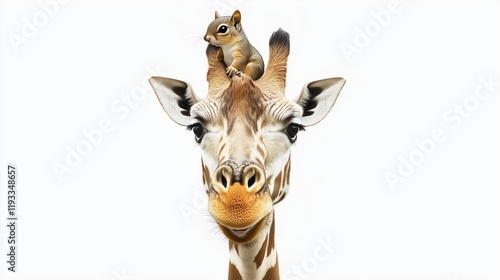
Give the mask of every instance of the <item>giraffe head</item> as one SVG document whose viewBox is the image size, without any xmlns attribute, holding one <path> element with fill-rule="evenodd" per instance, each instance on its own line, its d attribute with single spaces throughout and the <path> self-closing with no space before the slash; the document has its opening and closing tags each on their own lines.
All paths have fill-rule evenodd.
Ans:
<svg viewBox="0 0 500 280">
<path fill-rule="evenodd" d="M 317 81 L 306 84 L 297 100 L 288 100 L 284 95 L 287 66 L 290 45 L 288 33 L 280 29 L 269 38 L 270 53 L 268 66 L 263 76 L 255 81 L 239 71 L 231 80 L 226 74 L 224 62 L 217 58 L 217 48 L 209 45 L 207 49 L 208 69 L 207 78 L 209 86 L 207 97 L 203 99 L 197 97 L 189 83 L 173 79 L 160 77 L 151 77 L 150 82 L 164 110 L 175 122 L 193 131 L 195 139 L 201 148 L 203 182 L 209 199 L 208 207 L 211 214 L 227 238 L 236 243 L 246 243 L 254 239 L 264 227 L 268 226 L 274 204 L 278 203 L 286 196 L 289 186 L 290 158 L 291 146 L 297 139 L 297 134 L 306 127 L 317 123 L 325 117 L 332 107 L 345 82 L 344 78 L 331 78 Z"/>
</svg>

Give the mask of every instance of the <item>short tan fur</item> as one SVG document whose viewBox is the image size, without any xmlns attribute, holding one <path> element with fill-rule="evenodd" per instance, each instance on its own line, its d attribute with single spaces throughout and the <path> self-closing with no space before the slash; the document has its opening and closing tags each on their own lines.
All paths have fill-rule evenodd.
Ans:
<svg viewBox="0 0 500 280">
<path fill-rule="evenodd" d="M 205 41 L 219 48 L 217 55 L 219 59 L 223 60 L 226 66 L 226 74 L 231 78 L 238 70 L 249 76 L 254 80 L 260 79 L 264 71 L 264 62 L 262 57 L 259 53 L 250 43 L 243 30 L 241 23 L 241 13 L 237 10 L 230 16 L 220 16 L 216 10 L 215 15 L 215 19 L 208 25 L 206 33 L 204 37 Z"/>
</svg>

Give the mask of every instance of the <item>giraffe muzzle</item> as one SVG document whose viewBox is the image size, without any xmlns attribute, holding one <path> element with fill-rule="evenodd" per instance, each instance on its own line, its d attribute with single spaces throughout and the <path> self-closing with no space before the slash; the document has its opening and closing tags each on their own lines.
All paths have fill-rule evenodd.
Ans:
<svg viewBox="0 0 500 280">
<path fill-rule="evenodd" d="M 272 200 L 267 186 L 264 172 L 258 165 L 252 164 L 248 164 L 243 166 L 237 165 L 232 162 L 228 162 L 219 166 L 215 172 L 212 181 L 212 186 L 209 193 L 209 211 L 220 226 L 224 234 L 230 239 L 236 242 L 246 242 L 252 239 L 258 232 L 267 219 L 265 219 L 272 210 Z"/>
</svg>

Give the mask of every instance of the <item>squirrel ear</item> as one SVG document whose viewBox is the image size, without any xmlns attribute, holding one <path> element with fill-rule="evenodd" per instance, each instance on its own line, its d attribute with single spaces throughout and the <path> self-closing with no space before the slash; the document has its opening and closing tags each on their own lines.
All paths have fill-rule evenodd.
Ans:
<svg viewBox="0 0 500 280">
<path fill-rule="evenodd" d="M 220 16 L 219 12 L 216 10 L 215 13 L 215 19 L 219 18 Z"/>
<path fill-rule="evenodd" d="M 237 27 L 235 26 L 240 23 L 241 19 L 241 14 L 239 10 L 236 10 L 233 14 L 231 18 L 231 20 L 233 24 L 233 26 Z"/>
</svg>

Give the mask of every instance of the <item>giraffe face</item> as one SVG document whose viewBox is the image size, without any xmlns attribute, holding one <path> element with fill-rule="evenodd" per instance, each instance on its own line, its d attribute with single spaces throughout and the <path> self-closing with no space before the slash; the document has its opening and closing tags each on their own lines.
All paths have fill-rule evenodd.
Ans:
<svg viewBox="0 0 500 280">
<path fill-rule="evenodd" d="M 246 243 L 254 239 L 265 226 L 271 226 L 268 222 L 273 210 L 273 205 L 279 202 L 286 196 L 289 187 L 290 157 L 291 145 L 296 141 L 298 132 L 307 126 L 316 124 L 328 114 L 345 82 L 343 78 L 331 78 L 306 84 L 298 98 L 294 100 L 285 99 L 286 62 L 289 51 L 289 40 L 286 32 L 280 30 L 271 35 L 269 64 L 263 76 L 257 82 L 242 73 L 237 73 L 231 80 L 226 76 L 224 63 L 216 58 L 217 48 L 209 46 L 207 50 L 209 91 L 207 97 L 203 100 L 196 96 L 188 83 L 168 78 L 152 77 L 150 81 L 161 104 L 169 116 L 176 122 L 191 129 L 201 149 L 203 182 L 208 196 L 208 205 L 209 211 L 227 238 L 236 243 Z"/>
<path fill-rule="evenodd" d="M 209 210 L 226 236 L 234 242 L 247 242 L 253 239 L 264 225 L 273 208 L 273 204 L 285 197 L 288 187 L 290 164 L 290 148 L 297 138 L 297 132 L 302 129 L 301 118 L 304 110 L 296 103 L 288 100 L 283 96 L 269 96 L 248 76 L 242 74 L 232 79 L 227 89 L 220 95 L 214 98 L 210 97 L 192 106 L 190 113 L 192 120 L 189 126 L 193 131 L 195 139 L 200 145 L 202 152 L 203 181 L 209 197 Z"/>
</svg>

